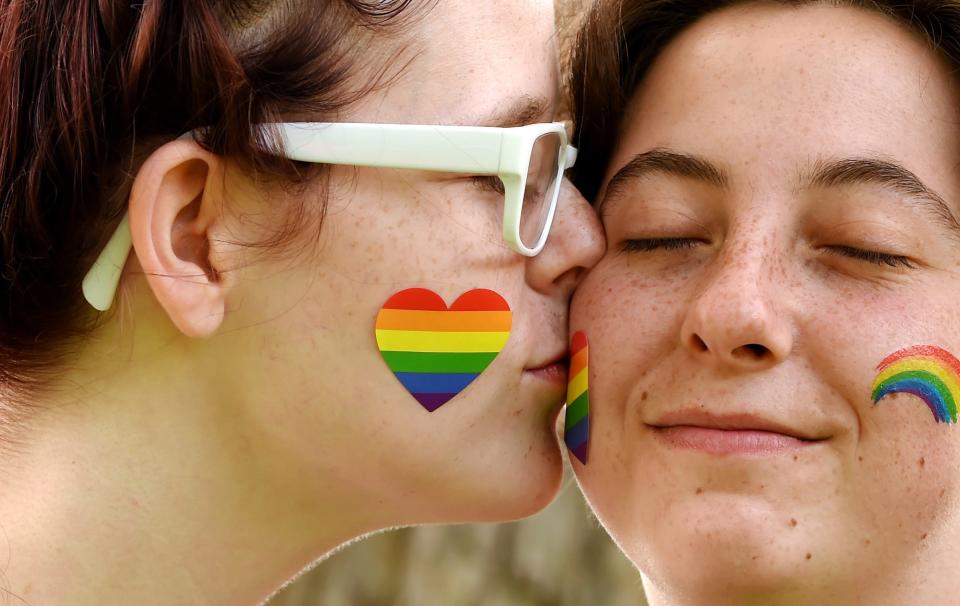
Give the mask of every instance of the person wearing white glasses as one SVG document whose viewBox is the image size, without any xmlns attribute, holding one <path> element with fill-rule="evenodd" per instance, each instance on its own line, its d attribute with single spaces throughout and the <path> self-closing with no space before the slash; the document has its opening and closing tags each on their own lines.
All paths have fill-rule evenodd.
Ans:
<svg viewBox="0 0 960 606">
<path fill-rule="evenodd" d="M 215 1 L 144 3 L 40 0 L 28 8 L 15 1 L 0 25 L 0 81 L 5 110 L 0 131 L 0 276 L 5 300 L 0 328 L 0 520 L 5 558 L 2 590 L 33 604 L 258 604 L 302 569 L 349 540 L 381 529 L 412 524 L 508 520 L 533 514 L 549 502 L 559 487 L 563 463 L 554 428 L 565 397 L 568 302 L 581 277 L 604 253 L 600 224 L 588 204 L 563 177 L 577 157 L 557 116 L 560 88 L 553 5 L 549 0 Z M 441 407 L 427 408 L 378 342 L 377 322 L 395 294 L 428 289 L 447 307 L 472 290 L 493 291 L 510 311 L 477 309 L 509 332 L 466 385 Z M 472 312 L 456 310 L 440 321 L 453 326 Z"/>
</svg>

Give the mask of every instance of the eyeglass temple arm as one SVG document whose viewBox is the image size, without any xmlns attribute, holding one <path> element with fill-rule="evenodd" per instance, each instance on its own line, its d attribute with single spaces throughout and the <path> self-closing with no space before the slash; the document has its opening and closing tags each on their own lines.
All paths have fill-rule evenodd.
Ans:
<svg viewBox="0 0 960 606">
<path fill-rule="evenodd" d="M 100 255 L 86 275 L 82 283 L 82 290 L 85 298 L 91 306 L 100 311 L 106 311 L 111 307 L 121 276 L 132 246 L 132 239 L 129 224 L 128 215 L 124 214 L 123 218 Z"/>
<path fill-rule="evenodd" d="M 112 305 L 123 270 L 132 247 L 132 236 L 130 231 L 128 214 L 125 213 L 112 236 L 82 281 L 82 291 L 85 298 L 90 305 L 99 311 L 107 311 Z M 194 138 L 194 131 L 189 131 L 179 136 L 178 141 Z"/>
<path fill-rule="evenodd" d="M 121 276 L 132 246 L 132 239 L 129 224 L 128 214 L 125 214 L 102 252 L 84 278 L 82 285 L 82 290 L 85 298 L 91 306 L 100 311 L 107 311 L 112 305 Z M 566 149 L 566 168 L 574 167 L 579 153 L 575 147 L 568 145 Z"/>
</svg>

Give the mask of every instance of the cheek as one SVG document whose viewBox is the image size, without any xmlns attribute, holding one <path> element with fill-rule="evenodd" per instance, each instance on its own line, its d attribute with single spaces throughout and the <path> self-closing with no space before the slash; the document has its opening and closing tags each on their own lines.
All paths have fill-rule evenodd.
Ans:
<svg viewBox="0 0 960 606">
<path fill-rule="evenodd" d="M 590 415 L 591 421 L 590 464 L 577 468 L 584 490 L 602 518 L 616 517 L 616 511 L 630 507 L 622 487 L 636 485 L 629 477 L 636 472 L 637 433 L 641 422 L 639 416 L 649 374 L 666 353 L 675 348 L 682 323 L 682 296 L 674 289 L 665 287 L 654 279 L 634 274 L 606 258 L 588 275 L 575 294 L 571 309 L 571 332 L 582 330 L 587 334 L 590 344 Z"/>
<path fill-rule="evenodd" d="M 331 200 L 320 232 L 321 242 L 319 250 L 322 264 L 334 271 L 345 273 L 349 279 L 359 284 L 381 283 L 387 280 L 406 283 L 436 280 L 493 281 L 497 275 L 516 276 L 505 269 L 509 267 L 522 273 L 522 263 L 515 262 L 516 254 L 504 245 L 502 234 L 502 199 L 468 182 L 445 182 L 417 181 L 400 171 L 384 174 L 368 169 L 360 169 L 345 176 L 339 174 L 335 185 L 331 185 Z M 476 283 L 474 287 L 491 285 Z"/>
<path fill-rule="evenodd" d="M 590 339 L 591 391 L 614 392 L 621 394 L 653 367 L 660 356 L 675 346 L 678 341 L 683 320 L 684 298 L 678 287 L 664 285 L 605 258 L 588 276 L 575 293 L 571 309 L 571 331 L 584 330 Z"/>
<path fill-rule="evenodd" d="M 864 530 L 864 544 L 891 553 L 898 552 L 898 545 L 918 545 L 937 536 L 957 522 L 957 503 L 960 496 L 960 474 L 957 463 L 960 452 L 960 434 L 955 426 L 935 425 L 927 408 L 913 396 L 895 395 L 884 400 L 865 423 L 848 489 L 856 495 L 862 509 L 857 515 Z"/>
<path fill-rule="evenodd" d="M 525 259 L 507 248 L 489 226 L 497 220 L 492 206 L 484 201 L 418 193 L 409 186 L 363 174 L 355 179 L 351 198 L 332 198 L 315 253 L 298 261 L 293 270 L 272 270 L 276 284 L 268 290 L 277 294 L 276 316 L 288 319 L 286 344 L 297 343 L 297 349 L 315 384 L 314 391 L 336 391 L 341 381 L 356 385 L 360 393 L 415 407 L 398 409 L 419 412 L 413 397 L 403 388 L 380 352 L 395 346 L 380 346 L 375 338 L 378 313 L 391 297 L 410 288 L 430 289 L 449 307 L 463 294 L 475 289 L 490 289 L 504 298 L 512 311 L 512 335 L 490 367 L 484 367 L 483 376 L 509 371 L 522 353 L 516 345 L 528 336 L 531 316 L 525 279 Z M 488 381 L 472 385 L 472 393 L 485 392 Z M 337 365 L 345 366 L 336 372 L 327 372 Z M 334 189 L 334 194 L 346 188 L 343 184 Z"/>
<path fill-rule="evenodd" d="M 871 397 L 875 381 L 882 377 L 879 365 L 892 354 L 905 355 L 907 361 L 918 357 L 904 354 L 915 346 L 936 346 L 955 356 L 960 352 L 960 318 L 955 310 L 955 292 L 948 293 L 937 287 L 918 281 L 909 285 L 897 284 L 879 288 L 875 285 L 840 288 L 813 287 L 807 289 L 809 296 L 797 307 L 798 335 L 795 354 L 804 364 L 805 372 L 833 394 L 832 399 L 839 397 L 847 401 L 850 412 L 859 418 L 850 421 L 862 424 L 862 432 L 873 426 L 876 415 L 888 406 L 886 397 L 875 405 Z M 912 419 L 894 431 L 910 433 L 936 423 L 932 413 L 924 407 L 919 398 L 906 398 L 907 406 L 914 414 Z M 960 374 L 956 371 L 949 371 L 950 376 Z M 910 407 L 912 399 L 918 406 Z"/>
<path fill-rule="evenodd" d="M 884 542 L 890 543 L 886 549 L 895 554 L 899 548 L 893 544 L 917 544 L 957 516 L 956 504 L 960 494 L 960 425 L 938 423 L 932 411 L 920 396 L 894 392 L 875 403 L 871 396 L 880 363 L 890 355 L 918 345 L 937 345 L 956 356 L 960 351 L 960 320 L 948 292 L 919 285 L 914 289 L 897 288 L 869 295 L 855 290 L 834 293 L 835 297 L 821 299 L 827 304 L 816 307 L 821 312 L 808 317 L 801 331 L 809 336 L 802 353 L 811 366 L 811 376 L 819 377 L 824 385 L 841 398 L 836 398 L 836 407 L 844 406 L 850 416 L 848 441 L 849 451 L 847 474 L 842 484 L 858 524 L 865 532 L 862 544 L 879 550 Z"/>
</svg>

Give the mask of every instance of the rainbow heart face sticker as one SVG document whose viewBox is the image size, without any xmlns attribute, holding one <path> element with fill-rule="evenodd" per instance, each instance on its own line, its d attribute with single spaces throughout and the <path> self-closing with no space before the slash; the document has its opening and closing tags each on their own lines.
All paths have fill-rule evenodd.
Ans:
<svg viewBox="0 0 960 606">
<path fill-rule="evenodd" d="M 589 354 L 588 341 L 584 332 L 576 332 L 573 337 L 571 347 L 571 355 L 568 374 L 569 378 L 565 419 L 564 440 L 569 450 L 583 464 L 587 464 L 587 452 L 589 441 L 589 419 L 588 360 Z"/>
<path fill-rule="evenodd" d="M 376 321 L 376 342 L 387 365 L 407 390 L 423 407 L 432 412 L 459 394 L 488 367 L 507 343 L 512 326 L 512 313 L 506 301 L 498 293 L 484 289 L 475 289 L 461 295 L 449 308 L 440 296 L 428 289 L 414 288 L 395 293 L 381 308 Z"/>
<path fill-rule="evenodd" d="M 872 389 L 872 399 L 875 405 L 887 395 L 895 393 L 905 393 L 920 397 L 932 411 L 936 421 L 948 424 L 956 423 L 958 419 L 958 399 L 960 399 L 960 360 L 944 349 L 935 346 L 921 345 L 902 349 L 884 359 L 877 367 L 878 375 L 874 381 Z"/>
</svg>

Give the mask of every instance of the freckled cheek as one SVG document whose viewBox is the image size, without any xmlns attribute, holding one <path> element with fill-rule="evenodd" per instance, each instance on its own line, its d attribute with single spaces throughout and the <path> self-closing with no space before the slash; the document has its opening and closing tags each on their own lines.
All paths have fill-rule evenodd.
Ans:
<svg viewBox="0 0 960 606">
<path fill-rule="evenodd" d="M 461 216 L 452 217 L 450 211 L 439 212 L 436 207 L 442 205 L 443 199 L 433 206 L 397 197 L 390 208 L 380 208 L 366 200 L 355 200 L 348 212 L 327 216 L 321 234 L 324 239 L 320 249 L 324 261 L 364 283 L 407 280 L 412 283 L 435 280 L 468 280 L 475 286 L 492 288 L 498 283 L 522 281 L 524 261 L 504 244 L 499 233 L 492 233 L 489 227 L 491 219 L 481 213 L 471 211 L 468 201 L 460 201 Z"/>
<path fill-rule="evenodd" d="M 623 472 L 635 442 L 639 413 L 639 404 L 651 372 L 673 344 L 680 341 L 672 335 L 680 324 L 681 306 L 665 304 L 662 300 L 662 285 L 651 279 L 601 264 L 582 284 L 575 296 L 571 311 L 572 329 L 585 331 L 590 341 L 590 383 L 594 448 L 598 465 L 606 468 L 605 474 Z"/>
<path fill-rule="evenodd" d="M 864 510 L 858 517 L 866 524 L 875 526 L 877 536 L 888 535 L 915 543 L 951 520 L 955 523 L 958 516 L 956 504 L 960 494 L 960 468 L 956 463 L 960 454 L 960 433 L 955 426 L 935 425 L 923 405 L 906 396 L 897 396 L 880 405 L 890 405 L 890 413 L 875 412 L 881 417 L 866 425 L 854 464 L 856 468 L 847 487 Z"/>
<path fill-rule="evenodd" d="M 632 538 L 637 530 L 637 512 L 641 510 L 638 504 L 642 499 L 636 488 L 649 482 L 635 482 L 638 467 L 643 467 L 643 458 L 638 456 L 637 425 L 637 411 L 628 405 L 632 392 L 645 373 L 643 366 L 651 364 L 644 354 L 649 324 L 643 289 L 631 288 L 629 276 L 598 273 L 593 274 L 583 283 L 575 296 L 571 310 L 571 327 L 575 330 L 585 330 L 590 342 L 590 399 L 591 429 L 589 453 L 590 463 L 584 467 L 577 467 L 579 480 L 594 510 L 618 539 Z"/>
<path fill-rule="evenodd" d="M 573 329 L 586 331 L 590 341 L 592 358 L 597 351 L 609 349 L 613 351 L 625 340 L 629 340 L 629 335 L 624 335 L 624 327 L 635 326 L 637 321 L 634 298 L 636 294 L 616 274 L 605 272 L 601 269 L 590 274 L 577 290 L 571 306 L 571 325 Z"/>
<path fill-rule="evenodd" d="M 895 518 L 895 526 L 921 537 L 946 517 L 956 521 L 960 514 L 956 505 L 960 496 L 960 425 L 937 423 L 933 412 L 919 397 L 905 393 L 893 393 L 874 405 L 868 392 L 859 397 L 863 407 L 857 461 L 860 473 L 856 474 L 863 500 L 882 519 Z M 916 300 L 906 301 L 908 295 L 883 297 L 868 301 L 860 308 L 867 310 L 863 317 L 873 316 L 871 338 L 861 349 L 872 352 L 860 364 L 869 364 L 871 381 L 875 373 L 872 365 L 901 347 L 930 344 L 942 347 L 955 356 L 960 355 L 960 329 L 955 301 L 957 288 L 927 289 L 920 296 L 924 301 L 925 313 L 917 313 Z"/>
<path fill-rule="evenodd" d="M 652 278 L 615 268 L 607 268 L 601 264 L 583 281 L 574 298 L 571 311 L 571 325 L 576 330 L 585 330 L 590 338 L 591 353 L 619 364 L 628 362 L 636 370 L 636 364 L 643 364 L 648 352 L 659 351 L 674 341 L 674 334 L 682 323 L 683 306 L 675 289 Z"/>
</svg>

